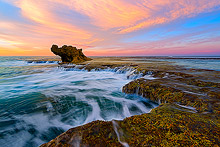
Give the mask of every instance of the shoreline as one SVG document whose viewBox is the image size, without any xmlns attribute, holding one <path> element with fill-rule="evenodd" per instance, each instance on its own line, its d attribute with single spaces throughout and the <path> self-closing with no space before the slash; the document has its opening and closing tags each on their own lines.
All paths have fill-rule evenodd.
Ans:
<svg viewBox="0 0 220 147">
<path fill-rule="evenodd" d="M 220 134 L 214 131 L 220 132 L 220 83 L 220 71 L 197 69 L 188 69 L 181 66 L 172 65 L 165 61 L 151 61 L 144 63 L 132 60 L 134 58 L 120 57 L 100 57 L 77 65 L 65 64 L 60 64 L 59 67 L 71 70 L 75 68 L 82 69 L 89 71 L 119 68 L 126 70 L 133 69 L 135 74 L 140 74 L 144 77 L 149 75 L 155 78 L 155 80 L 137 79 L 123 86 L 123 92 L 130 94 L 136 94 L 160 103 L 159 107 L 153 109 L 151 113 L 141 114 L 143 115 L 132 116 L 121 121 L 115 121 L 121 133 L 119 137 L 114 125 L 112 121 L 109 122 L 95 121 L 85 125 L 73 128 L 62 134 L 48 143 L 41 146 L 54 146 L 58 145 L 63 146 L 71 146 L 71 141 L 78 142 L 82 145 L 87 145 L 91 146 L 100 144 L 121 146 L 124 142 L 133 147 L 135 144 L 151 146 L 152 145 L 163 145 L 167 146 L 172 145 L 204 145 L 204 142 L 207 146 L 220 145 Z M 162 129 L 162 138 L 159 134 L 150 135 L 143 132 L 147 130 L 152 132 L 152 129 L 146 129 L 153 126 L 156 127 L 153 129 Z M 136 136 L 131 133 L 130 127 L 134 127 L 135 130 L 140 130 Z M 204 125 L 200 129 L 190 128 L 190 125 L 201 126 L 202 123 Z M 164 119 L 169 122 L 173 122 L 173 126 L 167 127 L 169 123 L 161 121 Z M 157 120 L 149 124 L 149 121 L 154 118 L 161 118 L 161 120 Z M 147 128 L 136 124 L 137 119 L 141 125 L 147 123 Z M 182 120 L 180 124 L 178 124 L 182 117 L 189 118 L 190 120 Z M 161 127 L 154 126 L 159 121 L 159 124 L 164 124 Z M 212 135 L 209 135 L 209 131 L 216 133 Z M 139 139 L 149 141 L 138 142 Z M 182 135 L 188 135 L 185 139 Z M 129 125 L 129 123 L 134 123 L 134 125 Z M 191 139 L 196 136 L 197 139 Z M 84 129 L 84 128 L 91 130 L 89 131 Z M 95 135 L 99 133 L 99 137 Z M 185 127 L 180 127 L 185 125 Z M 170 137 L 165 136 L 170 135 Z"/>
</svg>

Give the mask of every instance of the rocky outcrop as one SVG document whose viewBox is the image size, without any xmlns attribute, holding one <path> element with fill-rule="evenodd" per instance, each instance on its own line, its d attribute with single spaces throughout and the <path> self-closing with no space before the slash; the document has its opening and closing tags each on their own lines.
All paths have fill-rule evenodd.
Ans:
<svg viewBox="0 0 220 147">
<path fill-rule="evenodd" d="M 206 82 L 198 81 L 193 83 L 189 82 L 194 80 L 189 80 L 185 83 L 189 83 L 194 85 L 190 85 L 178 86 L 177 79 L 175 84 L 174 81 L 169 81 L 168 79 L 164 79 L 148 80 L 142 78 L 132 81 L 124 86 L 122 90 L 124 93 L 131 94 L 137 94 L 156 102 L 163 103 L 177 103 L 186 106 L 190 106 L 195 108 L 197 112 L 212 113 L 220 114 L 220 98 L 218 93 L 215 88 L 213 87 L 219 87 L 218 83 Z M 184 89 L 184 88 L 188 88 L 187 87 L 192 89 L 193 86 L 197 91 L 195 93 L 193 92 L 189 92 L 188 89 Z M 199 84 L 198 83 L 203 83 L 198 85 L 200 86 L 194 86 Z M 211 85 L 212 87 L 207 87 Z"/>
<path fill-rule="evenodd" d="M 41 147 L 63 147 L 86 146 L 95 146 L 99 147 L 104 146 L 135 146 L 201 146 L 216 146 L 220 145 L 220 131 L 219 118 L 216 118 L 209 114 L 190 113 L 188 109 L 186 109 L 174 104 L 163 104 L 158 107 L 152 110 L 151 113 L 147 114 L 138 115 L 127 118 L 122 121 L 111 121 L 107 122 L 103 121 L 95 121 L 88 124 L 71 129 L 52 140 L 48 143 L 41 145 Z"/>
<path fill-rule="evenodd" d="M 78 49 L 75 47 L 64 45 L 60 48 L 56 45 L 52 45 L 51 50 L 54 54 L 60 56 L 63 63 L 80 63 L 86 61 L 93 60 L 87 57 L 83 54 L 82 49 Z"/>
</svg>

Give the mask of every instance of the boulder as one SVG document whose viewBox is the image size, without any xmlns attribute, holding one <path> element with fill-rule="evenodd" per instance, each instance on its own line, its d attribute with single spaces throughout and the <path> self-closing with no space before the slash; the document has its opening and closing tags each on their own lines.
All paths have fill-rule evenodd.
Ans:
<svg viewBox="0 0 220 147">
<path fill-rule="evenodd" d="M 82 49 L 78 49 L 75 47 L 64 45 L 61 47 L 60 48 L 56 45 L 52 45 L 51 50 L 54 54 L 60 56 L 63 63 L 78 63 L 86 61 L 93 60 L 87 57 L 83 54 Z"/>
</svg>

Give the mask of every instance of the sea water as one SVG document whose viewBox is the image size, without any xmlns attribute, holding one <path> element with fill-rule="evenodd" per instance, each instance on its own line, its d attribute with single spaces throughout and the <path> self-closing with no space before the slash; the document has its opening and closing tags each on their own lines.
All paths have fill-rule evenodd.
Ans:
<svg viewBox="0 0 220 147">
<path fill-rule="evenodd" d="M 154 64 L 158 62 L 163 62 L 168 64 L 181 66 L 187 69 L 198 69 L 211 70 L 220 71 L 220 56 L 169 56 L 171 57 L 165 56 L 151 56 L 147 57 L 131 57 L 123 60 L 132 60 L 138 63 L 152 63 Z"/>
<path fill-rule="evenodd" d="M 136 95 L 127 95 L 121 92 L 124 85 L 132 80 L 127 78 L 126 72 L 120 73 L 109 71 L 93 71 L 89 72 L 82 70 L 65 70 L 62 68 L 58 68 L 56 62 L 52 63 L 28 63 L 25 61 L 27 57 L 0 57 L 0 146 L 9 147 L 17 146 L 18 147 L 34 147 L 49 141 L 70 128 L 78 126 L 97 120 L 102 120 L 109 121 L 114 119 L 121 120 L 127 117 L 144 113 L 148 113 L 151 109 L 157 106 L 157 104 Z M 28 57 L 29 58 L 35 59 L 35 57 Z"/>
<path fill-rule="evenodd" d="M 190 57 L 192 58 L 187 57 L 187 59 L 166 59 L 162 61 L 165 61 L 172 62 L 172 64 L 185 67 L 188 68 L 200 69 L 204 69 L 220 71 L 220 57 Z"/>
</svg>

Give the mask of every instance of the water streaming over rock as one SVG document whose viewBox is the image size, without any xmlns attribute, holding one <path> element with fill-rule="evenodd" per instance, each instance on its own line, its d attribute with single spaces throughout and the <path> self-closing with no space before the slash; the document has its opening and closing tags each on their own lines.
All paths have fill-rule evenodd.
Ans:
<svg viewBox="0 0 220 147">
<path fill-rule="evenodd" d="M 70 128 L 85 124 L 95 120 L 110 120 L 115 119 L 119 120 L 131 116 L 149 112 L 153 108 L 157 106 L 157 104 L 136 95 L 126 95 L 121 92 L 121 87 L 135 78 L 137 78 L 141 75 L 134 75 L 132 69 L 109 69 L 97 71 L 93 70 L 90 72 L 78 69 L 71 69 L 57 68 L 56 64 L 55 62 L 37 63 L 28 63 L 21 60 L 14 59 L 0 62 L 1 73 L 2 75 L 0 79 L 0 144 L 6 147 L 19 146 L 36 146 L 49 141 Z M 11 65 L 11 68 L 4 68 L 8 65 Z M 14 74 L 15 71 L 19 71 L 18 73 Z"/>
</svg>

